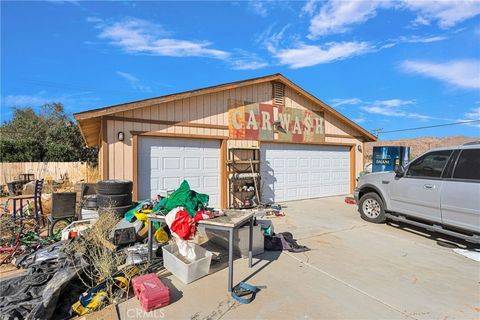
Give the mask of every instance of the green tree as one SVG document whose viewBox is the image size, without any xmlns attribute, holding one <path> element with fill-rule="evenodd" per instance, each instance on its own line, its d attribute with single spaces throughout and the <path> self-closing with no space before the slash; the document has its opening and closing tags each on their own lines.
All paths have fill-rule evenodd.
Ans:
<svg viewBox="0 0 480 320">
<path fill-rule="evenodd" d="M 87 147 L 81 135 L 78 127 L 72 119 L 65 111 L 63 105 L 59 103 L 50 103 L 42 106 L 39 112 L 35 112 L 34 108 L 14 108 L 13 116 L 11 120 L 3 123 L 0 127 L 0 160 L 6 162 L 49 161 L 78 161 L 87 162 L 94 165 L 97 164 L 97 149 Z"/>
</svg>

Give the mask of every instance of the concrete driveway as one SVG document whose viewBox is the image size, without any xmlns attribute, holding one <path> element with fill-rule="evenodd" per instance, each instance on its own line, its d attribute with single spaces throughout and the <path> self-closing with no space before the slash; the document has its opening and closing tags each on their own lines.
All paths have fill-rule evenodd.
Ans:
<svg viewBox="0 0 480 320">
<path fill-rule="evenodd" d="M 173 302 L 170 306 L 148 313 L 143 312 L 135 298 L 119 305 L 118 311 L 122 319 L 144 318 L 195 319 L 428 319 L 480 319 L 480 263 L 474 261 L 457 254 L 450 248 L 438 245 L 436 240 L 430 238 L 431 234 L 418 229 L 405 230 L 393 226 L 371 224 L 361 220 L 355 206 L 344 203 L 343 196 L 285 203 L 286 216 L 273 219 L 276 232 L 289 231 L 303 244 L 313 249 L 307 253 L 267 252 L 256 257 L 254 268 L 248 269 L 246 259 L 237 259 L 234 265 L 235 283 L 246 279 L 250 284 L 266 286 L 251 304 L 245 305 L 237 304 L 226 292 L 227 269 L 223 269 L 188 285 L 184 285 L 171 275 L 167 277 L 172 288 Z"/>
</svg>

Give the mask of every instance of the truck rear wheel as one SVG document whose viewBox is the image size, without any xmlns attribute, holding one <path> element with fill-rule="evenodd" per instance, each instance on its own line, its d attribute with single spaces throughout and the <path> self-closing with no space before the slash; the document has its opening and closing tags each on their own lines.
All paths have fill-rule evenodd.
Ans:
<svg viewBox="0 0 480 320">
<path fill-rule="evenodd" d="M 369 222 L 376 223 L 384 223 L 386 220 L 383 201 L 378 194 L 374 192 L 370 192 L 362 196 L 359 203 L 359 211 L 361 215 L 362 219 L 363 219 Z"/>
</svg>

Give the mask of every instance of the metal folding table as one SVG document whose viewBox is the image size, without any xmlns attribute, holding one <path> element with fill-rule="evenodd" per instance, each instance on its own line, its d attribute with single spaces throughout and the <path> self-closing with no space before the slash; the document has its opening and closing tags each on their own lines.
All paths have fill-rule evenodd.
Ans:
<svg viewBox="0 0 480 320">
<path fill-rule="evenodd" d="M 245 222 L 249 221 L 249 250 L 248 265 L 250 269 L 252 266 L 252 242 L 253 234 L 254 212 L 249 210 L 225 210 L 225 215 L 220 217 L 204 220 L 200 220 L 197 224 L 198 226 L 202 226 L 208 229 L 226 231 L 229 233 L 228 241 L 229 245 L 228 254 L 228 292 L 231 292 L 233 287 L 233 255 L 234 231 L 245 224 Z M 152 259 L 153 229 L 153 222 L 159 221 L 160 222 L 165 222 L 165 216 L 153 214 L 148 215 L 148 261 L 150 262 Z"/>
</svg>

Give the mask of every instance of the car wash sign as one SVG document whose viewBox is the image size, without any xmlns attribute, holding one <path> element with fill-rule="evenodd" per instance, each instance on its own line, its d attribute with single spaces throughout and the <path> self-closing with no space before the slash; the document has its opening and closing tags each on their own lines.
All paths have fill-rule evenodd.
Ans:
<svg viewBox="0 0 480 320">
<path fill-rule="evenodd" d="M 251 103 L 235 100 L 229 100 L 229 138 L 234 139 L 268 141 L 278 140 L 279 141 L 303 143 L 320 142 L 325 141 L 325 125 L 323 113 L 293 108 L 279 107 L 275 107 L 269 104 L 255 103 Z"/>
</svg>

